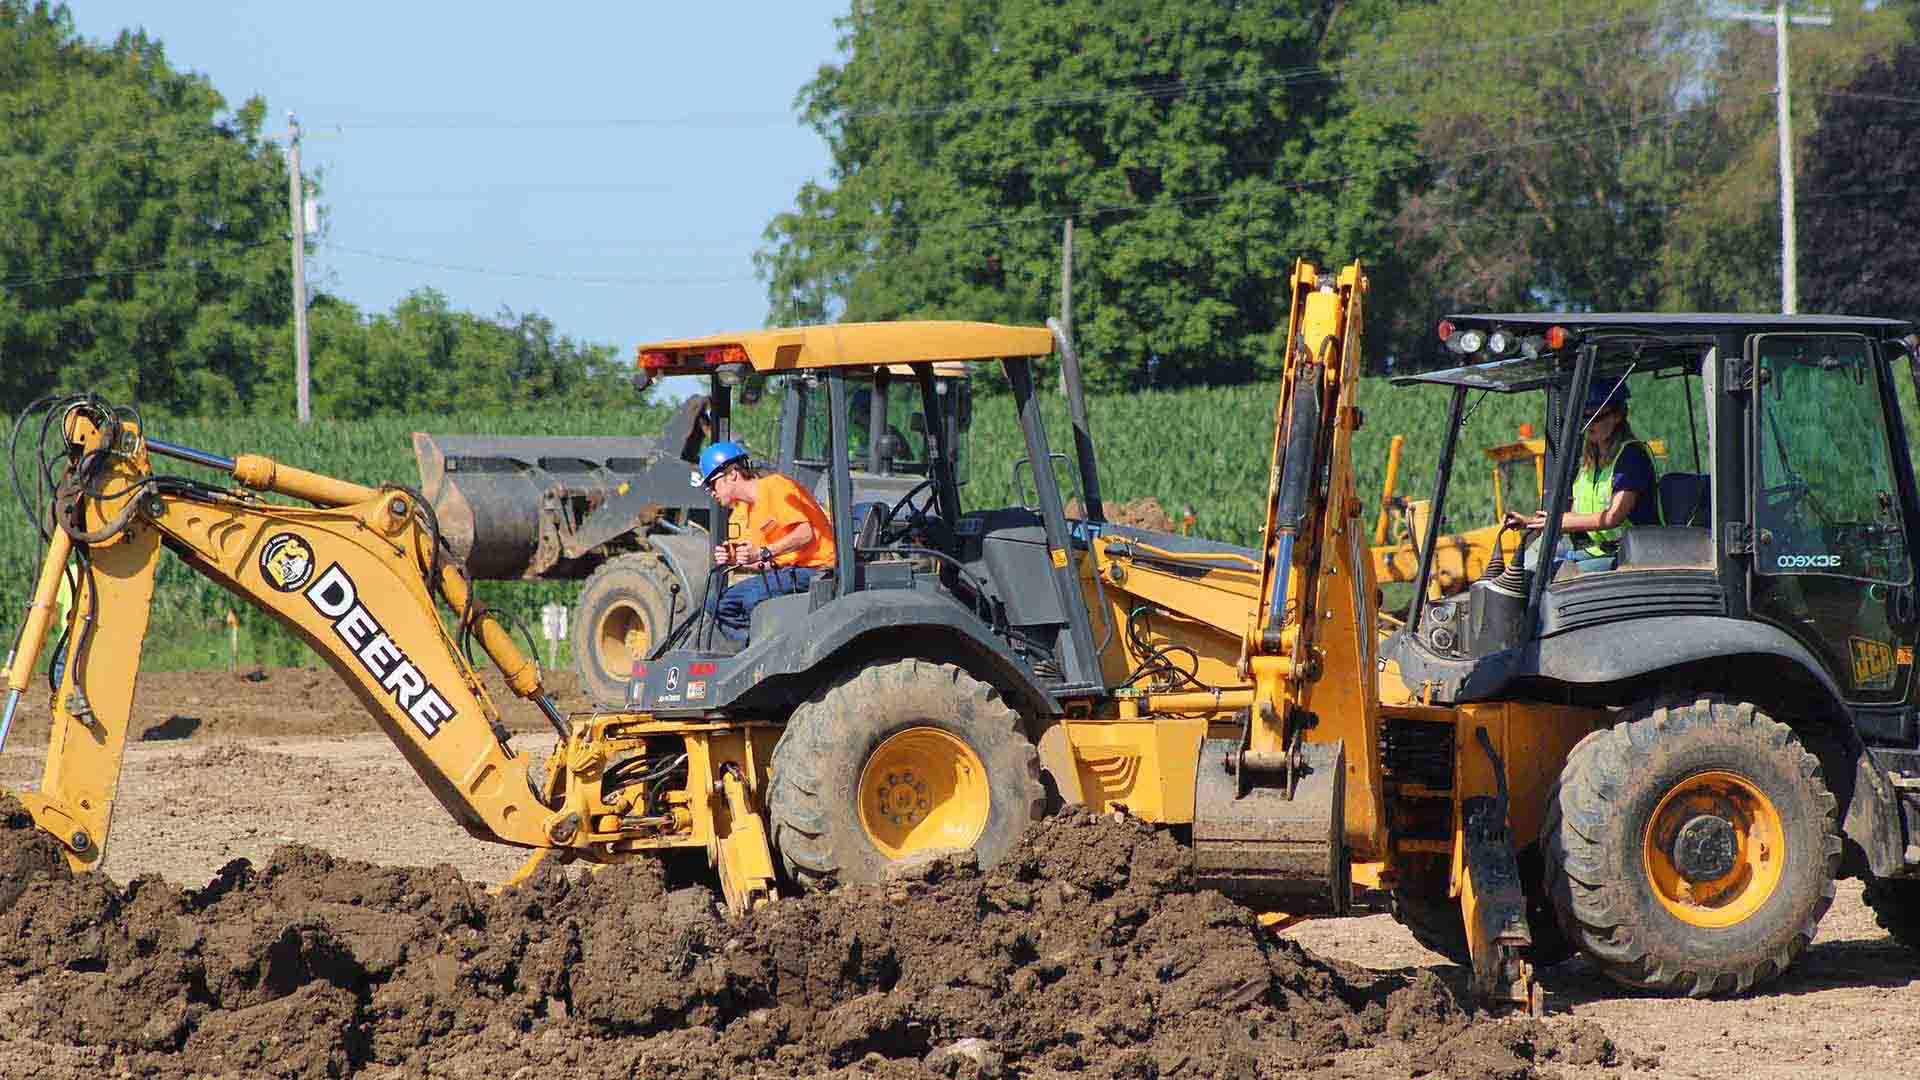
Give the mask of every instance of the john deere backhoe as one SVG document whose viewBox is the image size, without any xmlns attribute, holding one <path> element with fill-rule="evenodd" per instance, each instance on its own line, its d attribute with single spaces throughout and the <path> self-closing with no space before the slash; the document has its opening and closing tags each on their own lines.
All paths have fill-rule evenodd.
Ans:
<svg viewBox="0 0 1920 1080">
<path fill-rule="evenodd" d="M 673 585 L 692 595 L 705 583 L 710 500 L 686 481 L 689 468 L 708 439 L 717 408 L 756 404 L 766 387 L 752 379 L 732 388 L 739 401 L 696 395 L 686 398 L 658 436 L 615 435 L 523 437 L 413 433 L 422 487 L 451 555 L 474 580 L 581 580 L 568 639 L 582 693 L 595 703 L 619 703 L 630 667 L 664 632 Z M 906 426 L 918 392 L 908 371 L 880 368 L 860 379 L 853 391 L 851 420 L 861 436 L 853 445 L 853 491 L 857 499 L 895 499 L 926 476 L 927 431 Z M 775 384 L 780 409 L 768 463 L 812 488 L 825 483 L 825 400 L 820 388 L 792 378 Z M 935 385 L 947 402 L 948 443 L 957 450 L 968 443 L 972 391 L 965 364 L 936 368 Z"/>
<path fill-rule="evenodd" d="M 1281 919 L 1335 914 L 1382 896 L 1425 942 L 1467 965 L 1485 997 L 1538 1007 L 1531 965 L 1578 948 L 1617 980 L 1699 994 L 1744 990 L 1781 972 L 1806 944 L 1841 872 L 1871 876 L 1870 900 L 1906 934 L 1916 928 L 1911 790 L 1920 789 L 1911 661 L 1917 613 L 1905 536 L 1920 515 L 1891 378 L 1905 323 L 1814 316 L 1456 316 L 1442 334 L 1465 366 L 1412 378 L 1453 388 L 1413 608 L 1406 626 L 1382 638 L 1363 505 L 1352 484 L 1365 281 L 1357 265 L 1333 275 L 1301 263 L 1288 281 L 1289 346 L 1279 391 L 1261 550 L 1107 523 L 1073 343 L 1047 329 L 960 323 L 860 324 L 749 332 L 643 346 L 640 363 L 652 374 L 709 374 L 717 396 L 749 370 L 825 384 L 836 564 L 809 589 L 756 607 L 745 648 L 717 647 L 704 608 L 675 592 L 671 630 L 632 671 L 625 709 L 562 717 L 442 549 L 429 508 L 407 491 L 346 485 L 257 458 L 226 459 L 151 440 L 132 418 L 89 398 L 59 408 L 68 466 L 52 504 L 53 533 L 9 682 L 7 718 L 26 688 L 70 552 L 80 580 L 45 781 L 28 806 L 79 867 L 96 865 L 106 839 L 140 635 L 162 546 L 288 623 L 349 680 L 444 805 L 476 835 L 571 859 L 610 863 L 666 848 L 705 848 L 730 907 L 743 912 L 786 892 L 881 880 L 890 864 L 928 850 L 970 848 L 989 865 L 1055 800 L 1187 827 L 1197 877 Z M 1676 372 L 1701 395 L 1710 470 L 1661 483 L 1675 525 L 1628 530 L 1610 571 L 1562 576 L 1550 559 L 1515 559 L 1453 601 L 1425 599 L 1454 454 L 1470 391 L 1538 394 L 1548 423 L 1546 528 L 1517 547 L 1554 553 L 1583 438 L 1578 403 L 1596 378 Z M 970 507 L 956 475 L 933 363 L 1000 361 L 1023 429 L 1030 505 Z M 888 507 L 856 507 L 850 489 L 848 385 L 880 365 L 909 364 L 932 443 L 927 476 Z M 556 753 L 534 768 L 510 747 L 455 638 L 476 634 L 518 692 L 539 701 L 562 735 Z M 1058 350 L 1073 421 L 1073 454 L 1056 456 L 1040 418 L 1032 362 Z M 216 468 L 246 486 L 305 498 L 312 508 L 274 507 L 243 491 L 153 473 L 156 454 Z M 1069 520 L 1055 460 L 1064 459 L 1087 513 Z M 455 635 L 442 631 L 435 597 L 457 612 Z"/>
</svg>

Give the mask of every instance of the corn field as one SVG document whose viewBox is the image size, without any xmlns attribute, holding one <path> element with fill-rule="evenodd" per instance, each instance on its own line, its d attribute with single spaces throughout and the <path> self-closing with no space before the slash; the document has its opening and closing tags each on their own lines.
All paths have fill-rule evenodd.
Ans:
<svg viewBox="0 0 1920 1080">
<path fill-rule="evenodd" d="M 1177 520 L 1190 507 L 1197 535 L 1257 546 L 1273 432 L 1274 387 L 1258 385 L 1097 396 L 1088 402 L 1104 497 L 1109 504 L 1153 497 Z M 154 436 L 224 455 L 262 453 L 287 463 L 363 483 L 419 482 L 409 435 L 415 431 L 509 435 L 650 434 L 659 430 L 671 410 L 653 407 L 609 412 L 554 411 L 468 417 L 404 416 L 352 422 L 317 422 L 302 430 L 290 422 L 249 418 L 191 419 L 149 415 L 145 420 Z M 1396 388 L 1374 379 L 1361 388 L 1366 423 L 1355 439 L 1356 480 L 1369 522 L 1376 513 L 1390 436 L 1405 434 L 1399 492 L 1416 498 L 1430 494 L 1446 421 L 1449 390 L 1430 386 Z M 1520 423 L 1540 424 L 1541 396 L 1473 395 L 1448 499 L 1448 528 L 1471 528 L 1491 519 L 1493 476 L 1484 448 L 1515 440 Z M 272 646 L 260 654 L 266 662 L 306 662 L 305 648 L 246 606 L 169 557 L 162 565 L 157 586 L 154 635 L 218 631 L 233 610 L 249 638 Z M 1027 455 L 1009 396 L 980 396 L 969 447 L 971 479 L 962 495 L 967 507 L 1008 505 L 1017 500 L 1011 465 Z M 1635 380 L 1632 422 L 1639 436 L 1666 441 L 1662 470 L 1694 469 L 1683 386 L 1698 394 L 1698 380 L 1648 379 Z M 18 626 L 37 571 L 39 544 L 16 503 L 0 516 L 0 617 L 9 633 Z M 571 603 L 577 583 L 487 583 L 480 585 L 486 598 L 537 627 L 539 606 L 551 600 Z M 736 432 L 752 449 L 774 448 L 779 396 L 770 392 L 759 406 L 735 410 Z M 1052 451 L 1071 454 L 1073 442 L 1063 399 L 1048 393 L 1042 402 Z M 194 467 L 160 459 L 161 467 L 213 477 Z M 1074 471 L 1064 466 L 1055 470 L 1071 491 Z M 22 473 L 32 465 L 23 451 Z"/>
</svg>

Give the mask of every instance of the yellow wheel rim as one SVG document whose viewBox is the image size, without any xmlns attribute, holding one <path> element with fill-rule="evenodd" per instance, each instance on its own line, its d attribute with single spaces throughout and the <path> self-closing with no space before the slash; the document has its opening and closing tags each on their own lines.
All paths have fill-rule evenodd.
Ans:
<svg viewBox="0 0 1920 1080">
<path fill-rule="evenodd" d="M 976 753 L 956 736 L 936 727 L 913 727 L 890 736 L 875 749 L 863 769 L 858 788 L 859 816 L 867 836 L 888 859 L 921 850 L 971 847 L 985 830 L 991 803 L 985 767 Z"/>
<path fill-rule="evenodd" d="M 1669 791 L 1656 807 L 1643 835 L 1643 859 L 1647 880 L 1658 900 L 1673 916 L 1690 925 L 1713 928 L 1734 926 L 1754 914 L 1773 894 L 1781 879 L 1787 854 L 1781 817 L 1772 802 L 1752 781 L 1731 772 L 1711 771 L 1689 776 Z"/>
<path fill-rule="evenodd" d="M 649 653 L 652 637 L 645 613 L 636 605 L 626 602 L 615 602 L 601 619 L 596 637 L 601 668 L 610 679 L 624 680 L 630 677 L 633 662 Z"/>
</svg>

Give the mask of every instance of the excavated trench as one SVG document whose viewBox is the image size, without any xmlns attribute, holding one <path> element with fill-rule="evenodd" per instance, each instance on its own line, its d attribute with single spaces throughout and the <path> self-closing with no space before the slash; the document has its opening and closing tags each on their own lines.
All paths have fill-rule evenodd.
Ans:
<svg viewBox="0 0 1920 1080">
<path fill-rule="evenodd" d="M 1133 822 L 1070 812 L 1036 825 L 1009 858 L 984 874 L 950 860 L 927 859 L 888 885 L 785 900 L 744 920 L 728 920 L 709 888 L 680 881 L 653 861 L 592 873 L 549 867 L 528 885 L 493 896 L 448 868 L 393 868 L 343 860 L 308 846 L 280 847 L 262 867 L 236 860 L 203 888 L 181 890 L 153 877 L 120 885 L 100 875 L 74 876 L 14 800 L 0 800 L 0 966 L 14 981 L 0 992 L 0 1032 L 11 1062 L 44 1061 L 40 1075 L 171 1077 L 278 1076 L 588 1077 L 919 1076 L 1257 1077 L 1275 1074 L 1530 1077 L 1564 1066 L 1613 1065 L 1616 1049 L 1590 1021 L 1494 1021 L 1470 1016 L 1431 972 L 1400 976 L 1343 970 L 1259 929 L 1247 910 L 1187 882 L 1184 851 L 1166 834 Z"/>
</svg>

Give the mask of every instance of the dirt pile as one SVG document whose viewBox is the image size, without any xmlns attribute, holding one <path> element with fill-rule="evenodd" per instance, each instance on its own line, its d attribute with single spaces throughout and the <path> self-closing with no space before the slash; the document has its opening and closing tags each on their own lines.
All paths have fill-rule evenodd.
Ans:
<svg viewBox="0 0 1920 1080">
<path fill-rule="evenodd" d="M 1171 533 L 1180 531 L 1179 524 L 1163 507 L 1156 497 L 1149 496 L 1138 499 L 1121 502 L 1108 502 L 1103 504 L 1106 520 L 1113 523 Z M 1084 516 L 1079 499 L 1068 499 L 1065 510 L 1066 515 L 1072 519 Z"/>
<path fill-rule="evenodd" d="M 51 839 L 30 829 L 16 803 L 0 803 L 0 966 L 20 987 L 0 998 L 0 1025 L 43 1048 L 48 1075 L 328 1077 L 367 1073 L 445 1077 L 823 1074 L 972 1077 L 1076 1073 L 1098 1077 L 1243 1076 L 1345 1070 L 1343 1055 L 1365 1049 L 1404 1075 L 1527 1076 L 1547 1062 L 1610 1063 L 1614 1049 L 1590 1025 L 1472 1024 L 1436 977 L 1357 979 L 1260 930 L 1246 910 L 1187 884 L 1184 852 L 1162 831 L 1073 812 L 1038 825 L 1006 861 L 985 874 L 950 859 L 925 859 L 884 886 L 782 901 L 746 920 L 728 920 L 706 887 L 681 885 L 652 861 L 590 873 L 552 868 L 524 887 L 491 898 L 448 868 L 396 869 L 340 860 L 310 847 L 281 847 L 261 868 L 235 861 L 202 890 L 67 874 Z"/>
</svg>

